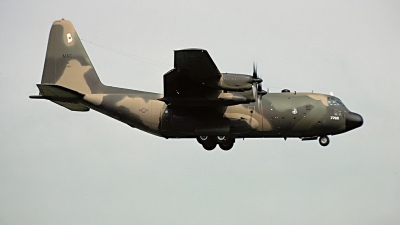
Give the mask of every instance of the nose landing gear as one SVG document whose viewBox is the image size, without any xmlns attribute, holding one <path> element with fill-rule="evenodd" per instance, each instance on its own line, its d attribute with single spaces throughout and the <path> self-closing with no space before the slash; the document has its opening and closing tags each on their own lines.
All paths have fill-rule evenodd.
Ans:
<svg viewBox="0 0 400 225">
<path fill-rule="evenodd" d="M 319 141 L 320 145 L 325 147 L 325 146 L 329 145 L 330 141 L 328 137 L 326 136 L 321 136 L 319 139 Z"/>
</svg>

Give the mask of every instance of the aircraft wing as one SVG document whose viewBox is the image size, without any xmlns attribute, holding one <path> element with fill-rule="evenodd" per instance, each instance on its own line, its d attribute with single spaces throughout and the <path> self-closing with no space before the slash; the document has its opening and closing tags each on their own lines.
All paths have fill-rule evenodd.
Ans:
<svg viewBox="0 0 400 225">
<path fill-rule="evenodd" d="M 206 50 L 200 49 L 185 49 L 183 50 L 176 50 L 174 53 L 174 67 L 183 70 L 187 70 L 188 74 L 191 78 L 195 80 L 209 83 L 212 82 L 217 82 L 221 76 L 221 74 L 215 64 Z"/>
<path fill-rule="evenodd" d="M 222 75 L 206 50 L 200 49 L 183 49 L 174 52 L 174 69 L 171 70 L 164 75 L 164 96 L 161 100 L 171 105 L 190 106 L 223 106 L 240 104 L 244 101 L 243 96 L 240 96 L 233 93 L 223 93 L 217 85 Z"/>
</svg>

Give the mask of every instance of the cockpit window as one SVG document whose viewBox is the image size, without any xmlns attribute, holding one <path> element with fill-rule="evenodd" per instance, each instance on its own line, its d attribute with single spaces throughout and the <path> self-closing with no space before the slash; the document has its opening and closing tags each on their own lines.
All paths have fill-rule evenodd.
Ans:
<svg viewBox="0 0 400 225">
<path fill-rule="evenodd" d="M 335 97 L 328 97 L 328 101 L 327 99 L 329 105 L 332 106 L 341 106 L 345 107 L 345 106 L 341 100 Z"/>
</svg>

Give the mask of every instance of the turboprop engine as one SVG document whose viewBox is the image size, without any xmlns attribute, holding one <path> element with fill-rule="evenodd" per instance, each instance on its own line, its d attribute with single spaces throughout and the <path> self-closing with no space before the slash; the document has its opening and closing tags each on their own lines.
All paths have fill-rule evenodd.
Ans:
<svg viewBox="0 0 400 225">
<path fill-rule="evenodd" d="M 218 85 L 221 89 L 225 91 L 238 92 L 244 92 L 239 94 L 237 93 L 224 93 L 220 95 L 220 98 L 229 99 L 236 101 L 248 101 L 248 100 L 257 102 L 258 108 L 261 108 L 262 97 L 269 92 L 262 89 L 262 85 L 260 84 L 264 81 L 257 75 L 257 69 L 255 64 L 253 64 L 253 76 L 248 75 L 238 74 L 222 73 L 219 81 Z M 250 97 L 248 91 L 253 94 Z"/>
<path fill-rule="evenodd" d="M 222 73 L 218 85 L 222 90 L 229 91 L 244 91 L 251 90 L 254 83 L 261 83 L 262 79 L 257 77 L 255 78 L 249 75 L 240 74 Z"/>
</svg>

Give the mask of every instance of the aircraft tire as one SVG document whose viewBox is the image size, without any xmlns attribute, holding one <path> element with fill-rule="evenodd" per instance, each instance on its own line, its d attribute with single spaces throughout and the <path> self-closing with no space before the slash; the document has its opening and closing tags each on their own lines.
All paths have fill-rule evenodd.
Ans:
<svg viewBox="0 0 400 225">
<path fill-rule="evenodd" d="M 198 136 L 197 138 L 196 136 L 196 141 L 197 139 L 198 143 L 202 144 L 212 142 L 216 142 L 215 137 L 207 136 Z"/>
<path fill-rule="evenodd" d="M 197 143 L 203 144 L 205 140 L 201 139 L 205 136 L 200 136 L 195 139 L 199 142 Z"/>
<path fill-rule="evenodd" d="M 326 136 L 321 136 L 319 139 L 319 141 L 320 145 L 325 147 L 325 146 L 329 145 L 330 141 L 328 137 Z"/>
<path fill-rule="evenodd" d="M 219 144 L 220 148 L 223 150 L 227 151 L 229 150 L 234 146 L 235 140 L 234 138 L 226 137 L 225 136 L 224 140 L 220 141 Z"/>
<path fill-rule="evenodd" d="M 234 144 L 235 143 L 219 143 L 219 145 L 222 150 L 227 151 L 231 149 L 232 149 L 232 148 Z"/>
<path fill-rule="evenodd" d="M 217 140 L 220 142 L 226 141 L 227 139 L 227 137 L 225 136 L 217 136 Z"/>
<path fill-rule="evenodd" d="M 213 143 L 203 143 L 202 145 L 205 150 L 209 151 L 214 150 L 217 145 L 217 143 L 215 142 Z"/>
<path fill-rule="evenodd" d="M 210 136 L 200 136 L 196 138 L 199 143 L 202 144 L 203 148 L 209 151 L 215 149 L 215 148 L 217 145 L 217 141 L 216 137 Z"/>
</svg>

